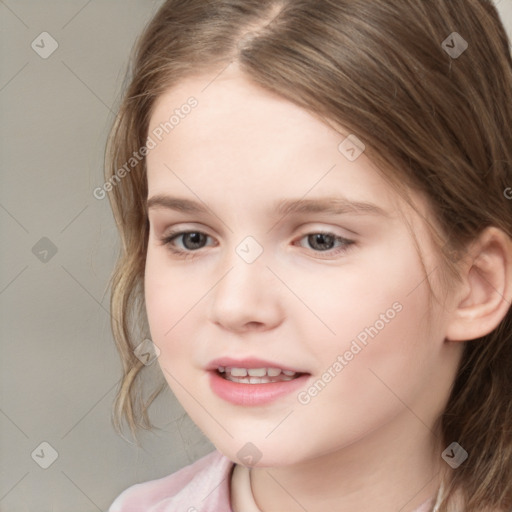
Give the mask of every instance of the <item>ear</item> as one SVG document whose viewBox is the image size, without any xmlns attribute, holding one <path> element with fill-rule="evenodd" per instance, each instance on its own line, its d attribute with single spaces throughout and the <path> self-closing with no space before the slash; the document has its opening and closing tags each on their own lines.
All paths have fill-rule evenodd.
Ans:
<svg viewBox="0 0 512 512">
<path fill-rule="evenodd" d="M 476 339 L 486 335 L 493 331 L 501 322 L 511 307 L 512 297 L 512 239 L 500 229 L 493 226 L 485 229 L 478 238 L 470 246 L 466 257 L 461 267 L 462 279 L 450 318 L 446 332 L 446 339 L 450 341 L 464 341 Z"/>
</svg>

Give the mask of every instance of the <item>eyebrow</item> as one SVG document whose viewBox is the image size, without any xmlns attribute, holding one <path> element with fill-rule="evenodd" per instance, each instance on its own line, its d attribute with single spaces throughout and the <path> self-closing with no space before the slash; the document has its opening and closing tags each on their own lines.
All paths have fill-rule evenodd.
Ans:
<svg viewBox="0 0 512 512">
<path fill-rule="evenodd" d="M 283 199 L 275 202 L 273 206 L 276 214 L 284 216 L 294 213 L 322 213 L 339 215 L 349 213 L 363 215 L 373 215 L 389 217 L 389 213 L 377 205 L 369 202 L 348 200 L 350 199 L 340 196 L 326 197 L 319 199 Z M 162 208 L 174 210 L 186 213 L 203 214 L 207 214 L 210 210 L 203 204 L 189 199 L 169 196 L 159 194 L 147 199 L 147 209 Z"/>
</svg>

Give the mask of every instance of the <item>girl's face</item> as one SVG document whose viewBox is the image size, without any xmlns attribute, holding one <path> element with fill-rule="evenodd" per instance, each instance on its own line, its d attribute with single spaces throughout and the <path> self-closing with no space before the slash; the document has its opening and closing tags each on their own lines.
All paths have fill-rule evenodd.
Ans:
<svg viewBox="0 0 512 512">
<path fill-rule="evenodd" d="M 213 81 L 215 75 L 190 78 L 160 97 L 151 116 L 149 135 L 156 145 L 147 155 L 150 232 L 145 273 L 145 298 L 152 340 L 160 350 L 159 363 L 170 387 L 193 420 L 222 452 L 234 461 L 265 466 L 297 464 L 338 450 L 378 452 L 383 443 L 407 443 L 428 434 L 436 418 L 443 411 L 461 354 L 461 345 L 444 340 L 452 304 L 433 301 L 433 314 L 429 316 L 427 279 L 400 208 L 408 217 L 421 247 L 430 281 L 435 285 L 440 271 L 421 216 L 415 213 L 379 175 L 356 139 L 356 144 L 299 107 L 248 82 L 238 71 L 228 69 Z M 427 204 L 410 194 L 424 216 L 428 217 Z M 197 102 L 193 108 L 183 107 L 192 95 Z"/>
</svg>

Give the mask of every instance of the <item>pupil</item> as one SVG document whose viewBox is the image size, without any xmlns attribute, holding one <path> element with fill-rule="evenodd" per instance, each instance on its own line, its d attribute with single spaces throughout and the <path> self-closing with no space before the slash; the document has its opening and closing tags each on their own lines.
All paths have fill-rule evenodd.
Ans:
<svg viewBox="0 0 512 512">
<path fill-rule="evenodd" d="M 195 232 L 186 234 L 184 241 L 185 240 L 190 239 L 192 243 L 194 246 L 198 244 L 200 244 L 202 235 L 203 234 Z M 190 249 L 191 247 L 186 247 Z M 197 247 L 192 247 L 192 248 L 196 248 Z M 187 245 L 189 244 L 184 244 Z"/>
<path fill-rule="evenodd" d="M 333 240 L 333 238 L 331 235 L 318 233 L 319 234 L 312 235 L 313 237 L 313 246 L 316 244 L 324 247 L 319 247 L 322 248 L 326 249 L 325 245 L 330 246 Z"/>
</svg>

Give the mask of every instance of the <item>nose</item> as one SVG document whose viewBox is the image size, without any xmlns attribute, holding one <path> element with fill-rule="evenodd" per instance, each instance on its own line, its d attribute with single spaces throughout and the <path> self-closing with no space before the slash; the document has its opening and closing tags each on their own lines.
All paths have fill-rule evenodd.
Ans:
<svg viewBox="0 0 512 512">
<path fill-rule="evenodd" d="M 235 253 L 229 260 L 227 268 L 222 272 L 222 276 L 209 295 L 208 317 L 210 321 L 228 330 L 235 332 L 244 332 L 253 330 L 262 331 L 274 328 L 283 321 L 283 306 L 280 296 L 280 290 L 279 281 L 267 267 L 265 259 L 261 257 L 251 263 L 247 263 Z"/>
</svg>

